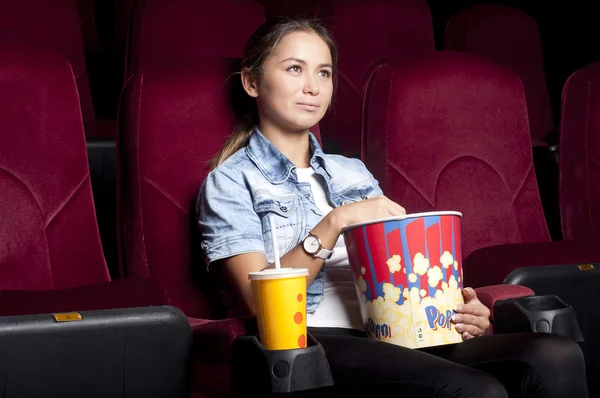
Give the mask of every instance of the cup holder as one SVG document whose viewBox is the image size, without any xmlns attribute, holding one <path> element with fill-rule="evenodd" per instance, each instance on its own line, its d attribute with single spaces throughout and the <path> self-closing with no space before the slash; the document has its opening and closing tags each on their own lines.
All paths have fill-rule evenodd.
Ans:
<svg viewBox="0 0 600 398">
<path fill-rule="evenodd" d="M 558 334 L 570 338 L 579 343 L 585 342 L 573 308 L 558 297 L 554 295 L 545 295 L 541 296 L 532 296 L 501 300 L 497 302 L 494 307 L 494 333 L 510 333 L 527 332 L 550 333 Z"/>
<path fill-rule="evenodd" d="M 323 347 L 309 332 L 308 335 L 306 348 L 286 350 L 268 350 L 261 345 L 257 336 L 252 335 L 240 336 L 235 339 L 232 346 L 232 366 L 231 375 L 232 391 L 238 396 L 268 396 L 272 394 L 285 394 L 297 391 L 315 389 L 330 386 L 334 384 L 329 365 Z"/>
</svg>

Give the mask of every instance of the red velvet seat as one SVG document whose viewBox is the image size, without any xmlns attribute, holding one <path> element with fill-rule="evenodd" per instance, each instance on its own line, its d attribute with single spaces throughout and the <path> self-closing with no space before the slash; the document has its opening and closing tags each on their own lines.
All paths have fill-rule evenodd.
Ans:
<svg viewBox="0 0 600 398">
<path fill-rule="evenodd" d="M 79 17 L 75 3 L 71 0 L 57 0 L 53 1 L 39 0 L 0 0 L 0 33 L 5 33 L 27 39 L 46 49 L 58 52 L 67 57 L 73 69 L 79 92 L 82 113 L 84 122 L 94 120 L 94 112 L 83 48 Z"/>
<path fill-rule="evenodd" d="M 465 283 L 474 287 L 501 283 L 510 271 L 520 266 L 588 262 L 600 259 L 600 249 L 577 242 L 551 242 L 544 218 L 533 167 L 525 95 L 518 75 L 509 69 L 469 54 L 453 52 L 438 52 L 409 61 L 393 61 L 383 64 L 375 73 L 366 93 L 365 158 L 367 165 L 382 185 L 385 193 L 412 212 L 436 210 L 457 210 L 463 213 L 462 227 Z"/>
<path fill-rule="evenodd" d="M 183 59 L 202 57 L 227 57 L 242 58 L 245 44 L 252 33 L 265 19 L 263 7 L 259 4 L 250 0 L 221 0 L 217 1 L 201 0 L 181 0 L 155 1 L 139 0 L 130 29 L 128 46 L 126 72 L 128 76 L 134 73 L 138 67 L 142 67 L 156 63 L 163 63 Z"/>
<path fill-rule="evenodd" d="M 209 161 L 218 151 L 235 126 L 236 117 L 232 107 L 232 98 L 250 99 L 241 90 L 238 76 L 229 77 L 239 68 L 239 61 L 223 58 L 186 61 L 143 68 L 131 79 L 124 92 L 120 109 L 120 131 L 118 143 L 119 169 L 119 214 L 120 237 L 119 244 L 124 273 L 128 277 L 152 276 L 162 284 L 168 295 L 170 304 L 182 309 L 192 319 L 198 338 L 203 344 L 195 358 L 195 390 L 217 396 L 228 390 L 230 345 L 235 337 L 256 328 L 255 318 L 215 320 L 220 314 L 215 309 L 214 292 L 202 271 L 204 267 L 195 215 L 195 201 L 200 187 L 209 170 Z"/>
<path fill-rule="evenodd" d="M 466 52 L 481 56 L 513 69 L 520 76 L 525 92 L 528 110 L 530 132 L 533 140 L 542 141 L 553 129 L 552 111 L 546 82 L 539 30 L 535 19 L 524 12 L 515 8 L 492 4 L 478 4 L 467 8 L 452 17 L 447 23 L 445 35 L 445 49 Z"/>
<path fill-rule="evenodd" d="M 579 69 L 571 75 L 564 86 L 562 104 L 560 156 L 560 206 L 563 236 L 567 239 L 587 240 L 600 238 L 600 186 L 598 182 L 600 171 L 600 62 L 594 62 Z"/>
<path fill-rule="evenodd" d="M 162 288 L 148 279 L 111 282 L 103 255 L 96 222 L 86 154 L 85 140 L 75 78 L 68 60 L 56 52 L 40 50 L 38 46 L 10 37 L 0 36 L 0 115 L 0 220 L 0 311 L 0 315 L 40 313 L 55 311 L 96 309 L 168 304 Z M 134 288 L 137 295 L 130 294 Z"/>
<path fill-rule="evenodd" d="M 352 157 L 360 157 L 361 103 L 364 83 L 372 66 L 384 58 L 403 58 L 426 52 L 435 51 L 432 21 L 428 5 L 425 0 L 400 0 L 396 1 L 384 0 L 365 1 L 359 0 L 322 1 L 319 10 L 319 16 L 330 23 L 332 32 L 338 45 L 339 57 L 339 77 L 337 90 L 332 107 L 320 124 L 321 131 L 325 148 Z"/>
<path fill-rule="evenodd" d="M 194 391 L 218 396 L 229 389 L 229 365 L 230 345 L 238 333 L 243 334 L 256 327 L 254 319 L 213 321 L 216 315 L 202 284 L 194 275 L 204 268 L 202 256 L 192 250 L 200 245 L 195 218 L 194 205 L 198 190 L 209 170 L 208 161 L 218 150 L 235 125 L 235 118 L 229 102 L 229 84 L 224 84 L 238 63 L 232 59 L 218 59 L 144 68 L 134 75 L 124 90 L 120 107 L 120 131 L 117 145 L 119 167 L 118 205 L 120 238 L 118 243 L 125 276 L 130 277 L 151 276 L 159 280 L 167 292 L 170 303 L 196 319 L 190 320 L 203 344 L 194 355 Z"/>
</svg>

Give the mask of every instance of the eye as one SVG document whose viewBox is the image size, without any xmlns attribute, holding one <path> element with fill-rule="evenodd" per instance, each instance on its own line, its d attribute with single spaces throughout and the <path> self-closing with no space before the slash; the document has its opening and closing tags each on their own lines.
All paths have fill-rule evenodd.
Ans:
<svg viewBox="0 0 600 398">
<path fill-rule="evenodd" d="M 299 73 L 303 70 L 302 69 L 299 65 L 292 65 L 286 70 L 292 72 Z"/>
<path fill-rule="evenodd" d="M 329 70 L 325 69 L 324 69 L 320 71 L 319 70 L 319 74 L 324 77 L 327 78 L 329 78 L 331 76 L 331 72 Z"/>
</svg>

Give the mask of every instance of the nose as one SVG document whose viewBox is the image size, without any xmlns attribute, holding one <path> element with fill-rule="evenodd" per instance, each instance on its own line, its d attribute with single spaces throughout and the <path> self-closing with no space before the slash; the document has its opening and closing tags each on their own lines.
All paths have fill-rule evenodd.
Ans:
<svg viewBox="0 0 600 398">
<path fill-rule="evenodd" d="M 318 95 L 320 91 L 318 83 L 316 78 L 307 74 L 304 86 L 303 93 L 308 95 L 312 95 L 314 96 Z"/>
</svg>

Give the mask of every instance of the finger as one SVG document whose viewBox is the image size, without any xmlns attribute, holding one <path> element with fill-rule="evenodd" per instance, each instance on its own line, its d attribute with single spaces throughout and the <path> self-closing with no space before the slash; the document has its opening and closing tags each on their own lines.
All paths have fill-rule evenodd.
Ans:
<svg viewBox="0 0 600 398">
<path fill-rule="evenodd" d="M 382 199 L 391 207 L 389 208 L 393 208 L 399 211 L 405 211 L 404 207 L 401 206 L 397 203 L 386 196 L 384 195 L 383 195 L 375 197 L 378 198 Z"/>
<path fill-rule="evenodd" d="M 385 199 L 387 199 L 389 204 L 394 211 L 395 215 L 405 215 L 406 213 L 406 212 L 405 208 L 401 206 L 397 203 L 393 201 L 388 198 Z"/>
<path fill-rule="evenodd" d="M 475 290 L 469 287 L 467 287 L 463 289 L 463 295 L 465 299 L 466 300 L 470 300 L 477 299 L 477 296 Z"/>
<path fill-rule="evenodd" d="M 464 332 L 463 334 L 462 332 L 462 336 L 463 340 L 466 340 L 474 338 L 476 336 L 471 335 L 469 332 Z"/>
<path fill-rule="evenodd" d="M 473 336 L 481 336 L 484 334 L 483 330 L 482 330 L 476 326 L 472 325 L 462 324 L 457 324 L 455 327 L 457 332 L 463 334 L 466 332 L 472 335 Z"/>
<path fill-rule="evenodd" d="M 484 317 L 467 314 L 453 314 L 452 319 L 456 324 L 460 324 L 471 325 L 475 326 L 482 330 L 486 330 L 489 326 L 489 320 Z"/>
<path fill-rule="evenodd" d="M 456 313 L 476 315 L 477 316 L 484 316 L 489 317 L 489 309 L 477 300 L 478 301 L 466 304 L 457 304 L 455 311 Z"/>
<path fill-rule="evenodd" d="M 395 204 L 393 208 L 394 210 L 395 215 L 401 216 L 406 214 L 406 210 L 403 207 L 396 204 Z"/>
<path fill-rule="evenodd" d="M 406 214 L 405 210 L 401 206 L 397 205 L 390 201 L 390 202 L 387 203 L 386 209 L 388 213 L 392 216 L 401 216 Z"/>
</svg>

